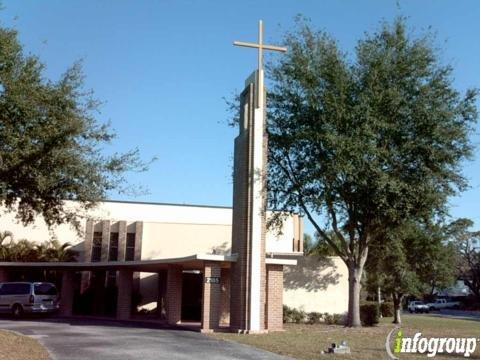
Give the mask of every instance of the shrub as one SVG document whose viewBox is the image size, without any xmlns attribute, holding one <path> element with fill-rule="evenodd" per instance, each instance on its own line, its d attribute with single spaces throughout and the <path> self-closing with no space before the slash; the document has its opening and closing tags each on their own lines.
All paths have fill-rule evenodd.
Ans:
<svg viewBox="0 0 480 360">
<path fill-rule="evenodd" d="M 323 317 L 324 319 L 325 324 L 330 325 L 344 325 L 344 316 L 341 314 L 334 314 L 324 313 Z"/>
<path fill-rule="evenodd" d="M 317 324 L 321 322 L 322 322 L 323 318 L 321 313 L 317 312 L 311 312 L 307 314 L 307 320 L 309 324 Z"/>
<path fill-rule="evenodd" d="M 283 306 L 283 323 L 287 323 L 291 322 L 291 310 L 288 306 L 284 305 Z"/>
<path fill-rule="evenodd" d="M 372 326 L 379 323 L 379 307 L 377 303 L 370 302 L 366 303 L 365 303 L 361 304 L 360 309 L 360 316 L 362 324 L 362 325 L 367 326 Z"/>
<path fill-rule="evenodd" d="M 306 315 L 304 311 L 295 309 L 293 309 L 292 314 L 292 322 L 293 322 L 297 324 L 306 322 L 305 321 Z"/>
<path fill-rule="evenodd" d="M 331 314 L 327 313 L 311 312 L 307 313 L 304 311 L 289 307 L 285 305 L 283 307 L 283 323 L 295 323 L 299 324 L 301 323 L 314 324 L 323 323 L 330 325 L 344 325 L 345 319 L 344 315 L 340 314 Z"/>
<path fill-rule="evenodd" d="M 283 309 L 283 322 L 286 323 L 301 323 L 305 322 L 306 313 L 304 311 L 295 309 L 294 308 L 290 308 L 284 304 Z"/>
<path fill-rule="evenodd" d="M 383 302 L 380 307 L 380 311 L 382 316 L 385 317 L 393 317 L 394 315 L 394 309 L 393 302 Z"/>
</svg>

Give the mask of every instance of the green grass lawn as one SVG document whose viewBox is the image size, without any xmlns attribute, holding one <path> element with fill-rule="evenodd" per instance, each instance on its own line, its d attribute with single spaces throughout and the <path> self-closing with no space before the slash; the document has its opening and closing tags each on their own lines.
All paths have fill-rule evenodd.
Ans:
<svg viewBox="0 0 480 360">
<path fill-rule="evenodd" d="M 0 360 L 49 360 L 50 358 L 48 353 L 44 347 L 40 345 L 37 341 L 31 338 L 8 331 L 0 330 Z"/>
<path fill-rule="evenodd" d="M 225 333 L 218 333 L 213 336 L 229 341 L 235 341 L 287 356 L 299 359 L 353 359 L 358 360 L 375 359 L 388 359 L 385 349 L 385 343 L 387 335 L 394 326 L 391 322 L 393 318 L 384 318 L 378 326 L 355 329 L 346 328 L 341 326 L 319 324 L 315 325 L 285 324 L 285 331 L 272 333 L 264 335 L 241 335 Z M 423 337 L 473 337 L 480 338 L 480 321 L 442 318 L 420 315 L 404 315 L 402 327 L 405 336 L 413 336 L 417 332 L 421 332 Z M 345 339 L 352 350 L 352 355 L 321 354 L 322 350 L 326 351 L 332 342 L 339 343 Z M 399 354 L 399 359 L 428 359 L 426 354 Z M 480 359 L 480 343 L 477 343 L 477 349 L 470 357 L 470 359 Z M 437 355 L 435 359 L 465 358 L 452 355 Z"/>
</svg>

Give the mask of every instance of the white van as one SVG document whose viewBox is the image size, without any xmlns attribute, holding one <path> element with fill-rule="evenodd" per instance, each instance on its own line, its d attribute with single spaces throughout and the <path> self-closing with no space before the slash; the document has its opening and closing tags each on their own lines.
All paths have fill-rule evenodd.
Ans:
<svg viewBox="0 0 480 360">
<path fill-rule="evenodd" d="M 46 282 L 5 282 L 0 284 L 0 312 L 13 314 L 15 317 L 19 317 L 23 315 L 23 313 L 51 313 L 57 311 L 59 307 L 58 292 L 54 284 Z"/>
</svg>

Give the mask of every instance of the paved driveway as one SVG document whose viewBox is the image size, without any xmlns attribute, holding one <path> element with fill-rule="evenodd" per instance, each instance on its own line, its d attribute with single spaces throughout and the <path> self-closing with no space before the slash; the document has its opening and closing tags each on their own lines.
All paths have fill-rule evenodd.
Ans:
<svg viewBox="0 0 480 360">
<path fill-rule="evenodd" d="M 121 325 L 114 322 L 66 321 L 42 319 L 38 320 L 18 320 L 0 319 L 0 329 L 13 330 L 36 339 L 47 348 L 53 359 L 113 359 L 117 360 L 138 359 L 146 360 L 153 359 L 201 359 L 206 360 L 229 359 L 266 359 L 278 360 L 286 358 L 264 351 L 240 344 L 227 342 L 214 339 L 196 332 L 179 330 L 145 328 L 131 325 Z"/>
</svg>

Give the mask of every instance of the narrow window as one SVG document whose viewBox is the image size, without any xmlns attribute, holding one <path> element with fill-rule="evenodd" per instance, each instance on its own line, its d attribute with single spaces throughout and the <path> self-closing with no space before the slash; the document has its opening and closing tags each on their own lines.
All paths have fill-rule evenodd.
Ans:
<svg viewBox="0 0 480 360">
<path fill-rule="evenodd" d="M 92 249 L 91 261 L 93 262 L 97 262 L 101 261 L 102 240 L 102 233 L 100 232 L 94 232 L 93 238 Z"/>
<path fill-rule="evenodd" d="M 135 233 L 127 233 L 126 244 L 125 261 L 133 261 L 135 257 Z"/>
<path fill-rule="evenodd" d="M 109 261 L 117 261 L 118 259 L 118 250 L 119 236 L 118 232 L 113 232 L 111 233 L 110 234 L 109 254 Z"/>
</svg>

